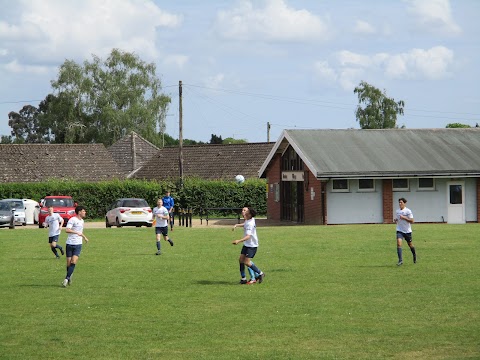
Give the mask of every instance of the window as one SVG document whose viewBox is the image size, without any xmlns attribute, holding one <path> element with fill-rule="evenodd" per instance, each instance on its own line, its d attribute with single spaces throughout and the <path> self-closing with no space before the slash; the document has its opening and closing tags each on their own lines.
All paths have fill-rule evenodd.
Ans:
<svg viewBox="0 0 480 360">
<path fill-rule="evenodd" d="M 435 185 L 434 180 L 433 178 L 419 178 L 418 181 L 418 189 L 421 190 L 433 190 L 435 189 Z"/>
<path fill-rule="evenodd" d="M 332 191 L 335 192 L 349 192 L 349 186 L 348 179 L 342 179 L 338 180 L 333 180 L 332 185 Z"/>
<path fill-rule="evenodd" d="M 359 179 L 358 182 L 358 187 L 359 191 L 374 191 L 375 189 L 375 183 L 374 179 Z"/>
<path fill-rule="evenodd" d="M 409 189 L 409 180 L 407 179 L 393 179 L 393 191 L 408 191 Z"/>
</svg>

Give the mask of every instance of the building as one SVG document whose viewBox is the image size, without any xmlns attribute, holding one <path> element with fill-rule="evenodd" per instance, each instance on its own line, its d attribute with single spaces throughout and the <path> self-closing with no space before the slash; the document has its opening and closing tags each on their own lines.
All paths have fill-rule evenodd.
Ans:
<svg viewBox="0 0 480 360">
<path fill-rule="evenodd" d="M 233 180 L 236 175 L 240 174 L 247 178 L 258 178 L 258 170 L 272 149 L 274 143 L 241 143 L 237 144 L 220 144 L 198 145 L 190 145 L 182 147 L 183 157 L 183 173 L 184 177 L 194 177 L 209 180 Z M 175 180 L 179 178 L 180 171 L 179 162 L 180 154 L 179 147 L 166 147 L 161 149 L 147 162 L 130 177 L 130 178 L 152 180 Z"/>
<path fill-rule="evenodd" d="M 69 180 L 93 182 L 116 179 L 120 179 L 125 177 L 112 157 L 103 144 L 0 144 L 0 183 L 17 183 L 42 182 L 54 179 L 59 180 Z"/>
<path fill-rule="evenodd" d="M 398 198 L 405 197 L 408 201 L 407 206 L 411 208 L 416 222 L 442 222 L 455 223 L 476 222 L 480 221 L 480 128 L 464 129 L 398 129 L 364 130 L 284 130 L 259 170 L 259 176 L 267 179 L 268 187 L 267 212 L 270 219 L 310 224 L 385 223 L 392 223 L 394 211 L 398 206 Z"/>
</svg>

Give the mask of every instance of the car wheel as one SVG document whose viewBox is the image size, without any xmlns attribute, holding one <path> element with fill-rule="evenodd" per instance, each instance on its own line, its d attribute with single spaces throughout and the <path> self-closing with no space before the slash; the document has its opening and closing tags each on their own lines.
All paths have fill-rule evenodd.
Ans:
<svg viewBox="0 0 480 360">
<path fill-rule="evenodd" d="M 152 228 L 152 224 L 147 224 L 146 226 L 150 228 L 151 226 Z"/>
<path fill-rule="evenodd" d="M 111 226 L 108 221 L 108 218 L 105 218 L 106 228 L 111 228 Z"/>
<path fill-rule="evenodd" d="M 26 226 L 27 225 L 26 222 L 21 224 L 23 225 L 21 226 Z"/>
<path fill-rule="evenodd" d="M 120 223 L 118 218 L 116 218 L 116 226 L 117 228 L 121 228 L 122 226 Z"/>
</svg>

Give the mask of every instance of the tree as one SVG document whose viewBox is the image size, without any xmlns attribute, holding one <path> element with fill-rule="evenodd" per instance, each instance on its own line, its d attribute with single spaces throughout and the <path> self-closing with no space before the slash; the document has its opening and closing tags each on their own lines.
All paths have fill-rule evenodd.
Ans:
<svg viewBox="0 0 480 360">
<path fill-rule="evenodd" d="M 156 64 L 143 62 L 137 55 L 119 50 L 114 48 L 108 58 L 103 60 L 94 54 L 92 62 L 86 61 L 80 65 L 71 60 L 67 60 L 60 66 L 58 78 L 51 83 L 55 93 L 46 102 L 47 112 L 43 119 L 49 124 L 55 142 L 63 141 L 67 143 L 92 142 L 101 142 L 108 146 L 133 130 L 146 139 L 157 145 L 161 145 L 161 137 L 158 130 L 165 129 L 165 115 L 171 98 L 161 93 L 161 82 L 156 76 Z"/>
<path fill-rule="evenodd" d="M 396 102 L 393 98 L 388 98 L 385 91 L 382 92 L 378 89 L 364 81 L 361 81 L 358 87 L 353 90 L 358 96 L 359 104 L 356 111 L 356 118 L 359 122 L 362 129 L 379 129 L 396 128 L 397 115 L 404 115 L 404 101 L 400 101 Z M 362 103 L 365 106 L 362 108 Z"/>
<path fill-rule="evenodd" d="M 223 142 L 222 137 L 220 136 L 214 135 L 216 134 L 211 134 L 211 138 L 209 144 L 222 144 Z"/>
<path fill-rule="evenodd" d="M 13 111 L 8 114 L 9 119 L 8 124 L 12 129 L 11 133 L 12 137 L 11 140 L 16 143 L 44 143 L 48 140 L 46 136 L 47 130 L 42 125 L 40 119 L 40 110 L 31 105 L 25 105 L 18 113 Z"/>
<path fill-rule="evenodd" d="M 229 138 L 225 138 L 222 143 L 225 144 L 240 144 L 247 143 L 247 140 L 243 139 L 235 139 L 232 137 L 227 137 Z"/>
<path fill-rule="evenodd" d="M 472 126 L 460 123 L 450 123 L 446 125 L 446 128 L 469 128 Z"/>
</svg>

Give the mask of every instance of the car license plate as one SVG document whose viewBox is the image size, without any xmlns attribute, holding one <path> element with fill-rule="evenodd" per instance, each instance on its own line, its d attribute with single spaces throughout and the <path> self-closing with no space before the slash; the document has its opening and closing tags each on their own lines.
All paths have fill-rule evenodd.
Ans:
<svg viewBox="0 0 480 360">
<path fill-rule="evenodd" d="M 143 213 L 140 211 L 134 211 L 132 212 L 131 213 L 131 214 L 136 215 L 140 215 Z"/>
</svg>

